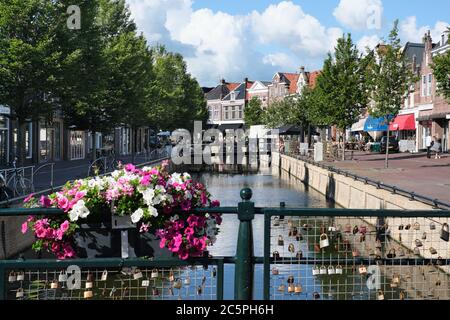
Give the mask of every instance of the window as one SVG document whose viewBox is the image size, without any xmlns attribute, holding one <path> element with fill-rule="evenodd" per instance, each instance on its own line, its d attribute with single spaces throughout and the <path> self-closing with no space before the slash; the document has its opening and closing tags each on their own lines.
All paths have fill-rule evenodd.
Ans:
<svg viewBox="0 0 450 320">
<path fill-rule="evenodd" d="M 231 92 L 230 97 L 231 101 L 234 101 L 235 99 L 235 92 Z"/>
<path fill-rule="evenodd" d="M 432 88 L 432 78 L 433 78 L 432 74 L 429 74 L 428 77 L 427 95 L 430 96 L 431 96 Z"/>
<path fill-rule="evenodd" d="M 236 119 L 236 108 L 234 105 L 232 108 L 232 119 Z"/>
<path fill-rule="evenodd" d="M 228 107 L 225 107 L 224 110 L 224 119 L 227 120 L 229 119 L 229 112 Z"/>
<path fill-rule="evenodd" d="M 427 80 L 426 76 L 422 76 L 422 95 L 423 97 L 426 96 L 427 89 L 426 88 Z"/>
<path fill-rule="evenodd" d="M 214 112 L 214 119 L 219 120 L 219 114 L 220 116 L 219 109 L 220 111 L 219 107 L 215 107 Z"/>
<path fill-rule="evenodd" d="M 209 119 L 212 120 L 213 118 L 213 113 L 212 108 L 210 108 L 208 109 L 209 115 Z"/>
<path fill-rule="evenodd" d="M 239 106 L 239 119 L 243 119 L 243 106 Z"/>
</svg>

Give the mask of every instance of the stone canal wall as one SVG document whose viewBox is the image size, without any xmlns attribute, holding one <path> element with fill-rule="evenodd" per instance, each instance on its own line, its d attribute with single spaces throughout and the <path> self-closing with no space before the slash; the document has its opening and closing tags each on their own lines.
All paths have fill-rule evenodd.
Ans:
<svg viewBox="0 0 450 320">
<path fill-rule="evenodd" d="M 403 209 L 412 210 L 430 210 L 434 207 L 398 194 L 394 194 L 386 190 L 378 189 L 374 186 L 366 184 L 360 181 L 356 181 L 352 178 L 332 172 L 301 160 L 277 153 L 272 153 L 272 172 L 277 175 L 284 171 L 295 177 L 310 187 L 325 195 L 330 199 L 335 201 L 339 205 L 345 208 L 356 209 L 382 209 L 399 210 Z"/>
</svg>

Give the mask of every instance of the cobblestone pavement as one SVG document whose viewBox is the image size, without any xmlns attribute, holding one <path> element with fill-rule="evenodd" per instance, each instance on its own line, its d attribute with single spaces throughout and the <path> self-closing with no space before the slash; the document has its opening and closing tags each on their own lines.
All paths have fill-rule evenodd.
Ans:
<svg viewBox="0 0 450 320">
<path fill-rule="evenodd" d="M 442 155 L 441 159 L 427 158 L 425 153 L 412 154 L 406 153 L 390 154 L 389 168 L 385 170 L 384 163 L 385 155 L 360 152 L 355 152 L 352 160 L 341 162 L 326 162 L 326 164 L 345 170 L 352 172 L 355 174 L 366 177 L 410 191 L 418 194 L 450 203 L 450 155 L 446 154 Z"/>
</svg>

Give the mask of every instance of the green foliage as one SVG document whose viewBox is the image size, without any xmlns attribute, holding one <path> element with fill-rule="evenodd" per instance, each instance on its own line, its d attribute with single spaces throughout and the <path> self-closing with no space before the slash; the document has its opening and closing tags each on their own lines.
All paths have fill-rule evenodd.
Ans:
<svg viewBox="0 0 450 320">
<path fill-rule="evenodd" d="M 262 108 L 262 104 L 260 99 L 256 97 L 253 97 L 249 102 L 244 111 L 244 120 L 247 126 L 260 125 L 263 123 L 263 117 L 264 111 Z"/>
<path fill-rule="evenodd" d="M 149 116 L 152 126 L 158 129 L 165 130 L 174 130 L 180 128 L 191 129 L 195 120 L 206 122 L 208 114 L 207 115 L 206 101 L 202 90 L 197 81 L 191 75 L 187 73 L 187 68 L 182 56 L 178 54 L 167 52 L 165 48 L 161 46 L 153 49 L 155 79 L 152 84 L 151 91 L 155 100 L 153 106 L 149 111 Z"/>
<path fill-rule="evenodd" d="M 371 115 L 377 118 L 380 117 L 388 118 L 397 116 L 405 99 L 409 93 L 410 84 L 415 82 L 415 78 L 411 70 L 408 65 L 406 58 L 402 52 L 402 48 L 400 39 L 398 35 L 398 21 L 396 21 L 393 28 L 390 33 L 389 37 L 388 44 L 379 47 L 377 56 L 371 68 L 371 87 L 373 106 L 369 111 Z"/>
<path fill-rule="evenodd" d="M 338 40 L 334 55 L 329 54 L 325 61 L 323 70 L 317 81 L 317 89 L 314 93 L 314 110 L 311 114 L 311 120 L 319 125 L 336 125 L 339 129 L 344 129 L 350 126 L 357 121 L 363 108 L 367 105 L 368 97 L 366 93 L 365 70 L 365 66 L 359 52 L 352 40 L 350 34 L 339 39 Z"/>
<path fill-rule="evenodd" d="M 448 51 L 444 54 L 433 57 L 433 62 L 432 66 L 434 75 L 437 82 L 437 87 L 438 93 L 442 95 L 450 102 L 450 51 Z M 450 27 L 449 30 L 450 33 Z"/>
</svg>

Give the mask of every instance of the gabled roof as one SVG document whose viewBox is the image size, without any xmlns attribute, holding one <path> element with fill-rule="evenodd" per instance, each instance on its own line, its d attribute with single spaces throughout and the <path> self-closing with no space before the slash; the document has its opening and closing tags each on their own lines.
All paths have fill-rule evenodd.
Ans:
<svg viewBox="0 0 450 320">
<path fill-rule="evenodd" d="M 235 100 L 242 100 L 246 98 L 246 91 L 245 83 L 241 83 L 238 87 L 233 90 L 235 93 Z M 223 99 L 225 101 L 227 101 L 231 100 L 231 95 L 230 93 L 226 95 Z"/>
<path fill-rule="evenodd" d="M 289 93 L 292 94 L 296 93 L 297 89 L 297 83 L 299 78 L 299 74 L 297 73 L 293 73 L 280 72 L 276 73 L 278 74 L 280 78 L 280 82 L 283 82 L 287 84 L 289 89 Z"/>
<path fill-rule="evenodd" d="M 219 100 L 221 99 L 229 93 L 230 91 L 227 86 L 227 84 L 219 84 L 218 86 L 211 90 L 206 94 L 206 99 L 209 100 Z"/>
<path fill-rule="evenodd" d="M 236 89 L 240 84 L 241 83 L 228 83 L 226 84 L 229 91 L 232 91 Z"/>
<path fill-rule="evenodd" d="M 404 49 L 403 53 L 406 57 L 408 61 L 412 63 L 414 55 L 416 57 L 416 61 L 419 66 L 422 64 L 425 48 L 425 44 L 421 43 L 417 43 L 407 42 Z"/>
</svg>

